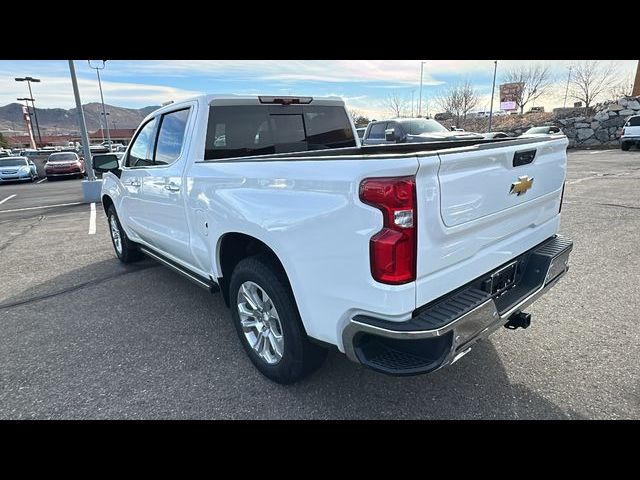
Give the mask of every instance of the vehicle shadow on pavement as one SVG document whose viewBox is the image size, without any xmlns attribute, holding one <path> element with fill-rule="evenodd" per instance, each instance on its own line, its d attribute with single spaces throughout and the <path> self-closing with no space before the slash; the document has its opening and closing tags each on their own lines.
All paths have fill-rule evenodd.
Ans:
<svg viewBox="0 0 640 480">
<path fill-rule="evenodd" d="M 322 368 L 306 380 L 285 387 L 269 381 L 255 369 L 242 348 L 221 295 L 211 295 L 175 273 L 149 260 L 125 267 L 115 259 L 107 259 L 61 275 L 0 302 L 11 307 L 0 308 L 0 372 L 0 418 L 138 418 L 405 419 L 580 418 L 574 411 L 565 411 L 525 386 L 512 383 L 491 341 L 482 342 L 456 364 L 428 375 L 404 378 L 384 376 L 351 362 L 339 352 L 331 352 Z"/>
</svg>

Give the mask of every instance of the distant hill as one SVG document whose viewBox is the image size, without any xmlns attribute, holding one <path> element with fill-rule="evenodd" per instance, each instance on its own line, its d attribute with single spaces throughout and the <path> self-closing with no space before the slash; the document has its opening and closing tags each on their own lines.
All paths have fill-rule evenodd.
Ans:
<svg viewBox="0 0 640 480">
<path fill-rule="evenodd" d="M 48 109 L 36 108 L 41 134 L 68 133 L 77 132 L 79 129 L 77 121 L 77 114 L 75 108 L 67 110 L 58 108 Z M 161 106 L 149 106 L 139 109 L 124 108 L 105 104 L 105 109 L 108 113 L 109 127 L 113 128 L 115 120 L 115 128 L 136 128 L 143 118 Z M 25 127 L 22 115 L 22 105 L 17 102 L 0 107 L 0 131 L 16 130 L 24 133 Z M 90 103 L 82 105 L 88 130 L 95 131 L 100 128 L 100 123 L 102 108 L 100 103 Z"/>
</svg>

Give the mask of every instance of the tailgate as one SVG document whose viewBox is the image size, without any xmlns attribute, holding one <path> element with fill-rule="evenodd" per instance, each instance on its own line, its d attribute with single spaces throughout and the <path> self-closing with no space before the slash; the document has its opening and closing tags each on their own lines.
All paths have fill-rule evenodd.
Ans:
<svg viewBox="0 0 640 480">
<path fill-rule="evenodd" d="M 532 248 L 557 233 L 560 218 L 559 211 L 561 194 L 566 174 L 566 149 L 568 142 L 565 136 L 555 136 L 525 141 L 467 147 L 418 157 L 420 166 L 416 179 L 418 206 L 418 247 L 416 289 L 416 305 L 420 306 L 465 284 Z"/>
<path fill-rule="evenodd" d="M 444 224 L 449 227 L 460 225 L 483 217 L 501 212 L 510 215 L 507 210 L 531 202 L 540 197 L 561 189 L 564 181 L 564 147 L 557 143 L 543 142 L 541 143 L 479 149 L 439 155 L 441 163 L 438 176 L 440 186 L 441 214 Z"/>
</svg>

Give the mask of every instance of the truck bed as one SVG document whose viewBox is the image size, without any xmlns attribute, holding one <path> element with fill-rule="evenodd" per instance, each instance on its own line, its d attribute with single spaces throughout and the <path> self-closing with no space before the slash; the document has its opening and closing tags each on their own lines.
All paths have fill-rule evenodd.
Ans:
<svg viewBox="0 0 640 480">
<path fill-rule="evenodd" d="M 473 147 L 477 149 L 487 149 L 505 146 L 530 145 L 565 136 L 557 134 L 532 138 L 508 138 L 473 140 L 462 140 L 435 142 L 377 145 L 370 145 L 355 147 L 315 150 L 264 155 L 215 159 L 200 161 L 210 163 L 252 161 L 273 161 L 290 158 L 316 160 L 323 157 L 356 157 L 360 159 L 375 158 L 380 155 L 389 156 L 408 156 L 423 152 L 435 153 L 448 152 L 452 150 Z"/>
</svg>

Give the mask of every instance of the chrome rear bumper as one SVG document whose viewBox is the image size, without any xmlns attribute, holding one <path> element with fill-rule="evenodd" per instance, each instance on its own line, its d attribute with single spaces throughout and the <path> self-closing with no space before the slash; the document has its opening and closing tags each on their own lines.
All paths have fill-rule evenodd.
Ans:
<svg viewBox="0 0 640 480">
<path fill-rule="evenodd" d="M 515 284 L 505 291 L 495 295 L 486 291 L 486 282 L 500 267 L 475 280 L 466 286 L 417 310 L 412 319 L 404 322 L 393 322 L 360 315 L 354 316 L 343 332 L 344 351 L 350 359 L 381 372 L 396 375 L 409 375 L 431 372 L 456 361 L 469 352 L 473 344 L 489 335 L 509 321 L 510 317 L 524 309 L 554 286 L 568 271 L 568 258 L 573 245 L 571 241 L 559 236 L 555 236 L 515 259 L 518 263 L 518 273 Z"/>
</svg>

